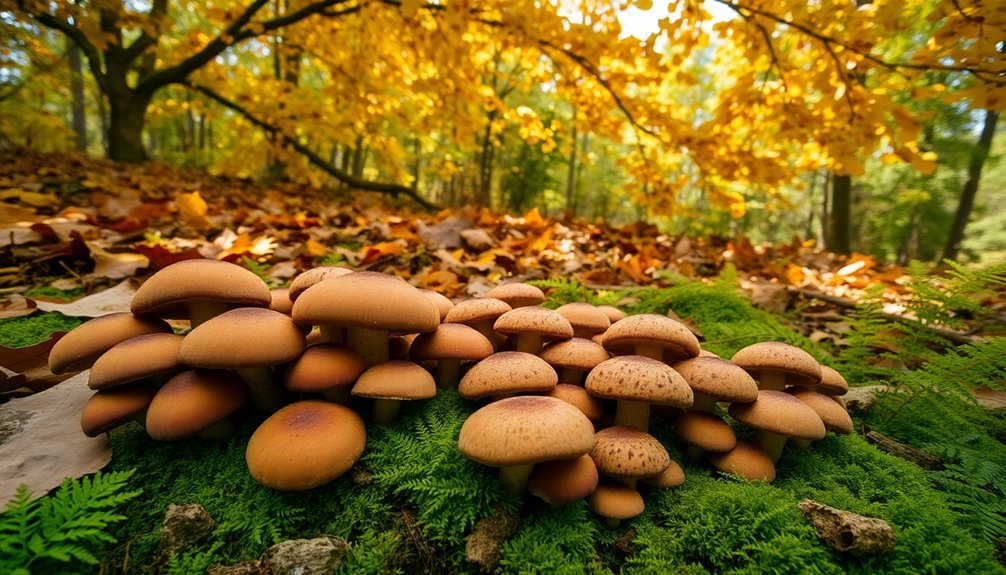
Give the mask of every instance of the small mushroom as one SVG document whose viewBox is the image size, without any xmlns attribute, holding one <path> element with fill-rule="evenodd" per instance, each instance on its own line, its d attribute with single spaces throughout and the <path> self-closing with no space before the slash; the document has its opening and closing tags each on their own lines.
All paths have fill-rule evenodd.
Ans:
<svg viewBox="0 0 1006 575">
<path fill-rule="evenodd" d="M 610 325 L 628 317 L 626 313 L 615 307 L 610 305 L 600 305 L 602 306 L 597 306 L 609 319 Z"/>
<path fill-rule="evenodd" d="M 588 339 L 575 337 L 564 341 L 559 341 L 546 345 L 539 356 L 554 367 L 559 374 L 559 383 L 582 385 L 585 375 L 598 364 L 610 358 L 608 352 L 600 345 Z"/>
<path fill-rule="evenodd" d="M 179 355 L 184 336 L 166 333 L 156 333 L 143 335 L 128 339 L 114 346 L 102 355 L 93 365 L 88 377 L 88 386 L 92 389 L 99 390 L 117 386 L 143 379 L 150 379 L 158 384 L 163 383 L 167 375 L 184 368 Z"/>
<path fill-rule="evenodd" d="M 287 367 L 284 379 L 284 386 L 291 391 L 305 393 L 323 393 L 327 400 L 346 405 L 350 399 L 350 389 L 365 368 L 363 360 L 356 352 L 342 344 L 329 342 L 308 346 L 302 354 Z"/>
<path fill-rule="evenodd" d="M 461 396 L 467 399 L 476 399 L 488 396 L 499 398 L 519 393 L 547 393 L 556 386 L 557 376 L 553 368 L 540 357 L 524 352 L 509 351 L 494 354 L 473 365 L 459 383 L 458 391 Z"/>
<path fill-rule="evenodd" d="M 429 360 L 437 360 L 435 378 L 438 387 L 444 388 L 457 386 L 462 361 L 476 361 L 484 359 L 493 353 L 492 344 L 478 331 L 464 324 L 442 324 L 434 331 L 418 335 L 411 344 L 409 354 L 412 359 L 418 362 Z"/>
<path fill-rule="evenodd" d="M 750 481 L 760 481 L 773 482 L 776 476 L 775 466 L 771 457 L 755 444 L 744 440 L 739 440 L 733 449 L 724 453 L 712 453 L 708 455 L 708 460 L 713 467 L 724 473 L 737 475 Z"/>
<path fill-rule="evenodd" d="M 606 314 L 593 305 L 582 302 L 572 302 L 556 308 L 556 313 L 567 319 L 573 328 L 573 337 L 589 339 L 594 335 L 605 332 L 611 323 Z"/>
<path fill-rule="evenodd" d="M 88 437 L 96 437 L 130 421 L 136 421 L 144 426 L 147 409 L 158 390 L 158 385 L 145 381 L 139 381 L 96 392 L 85 404 L 81 412 L 81 429 Z"/>
<path fill-rule="evenodd" d="M 634 488 L 639 478 L 657 475 L 670 465 L 671 460 L 667 451 L 657 439 L 648 433 L 625 426 L 613 426 L 598 431 L 595 435 L 595 441 L 590 455 L 597 467 L 599 473 L 625 482 Z"/>
<path fill-rule="evenodd" d="M 759 389 L 766 390 L 781 391 L 788 385 L 813 386 L 821 380 L 821 369 L 817 361 L 808 353 L 801 349 L 785 343 L 771 341 L 753 344 L 741 349 L 732 357 L 731 361 L 752 375 L 758 382 Z"/>
<path fill-rule="evenodd" d="M 100 356 L 116 345 L 131 338 L 142 335 L 158 333 L 169 334 L 173 333 L 168 323 L 157 318 L 139 318 L 130 313 L 111 313 L 92 319 L 77 327 L 58 340 L 53 346 L 48 357 L 49 370 L 54 374 L 58 374 L 89 369 Z"/>
<path fill-rule="evenodd" d="M 598 474 L 596 466 L 589 455 L 583 455 L 578 458 L 548 461 L 536 464 L 529 478 L 527 487 L 529 492 L 554 507 L 559 506 L 588 497 L 596 488 L 598 481 Z"/>
<path fill-rule="evenodd" d="M 597 397 L 617 400 L 615 419 L 615 424 L 627 426 L 643 431 L 648 431 L 650 403 L 685 408 L 691 407 L 693 399 L 692 391 L 682 377 L 670 367 L 660 361 L 637 355 L 630 355 L 611 358 L 597 365 L 587 376 L 585 386 L 588 392 Z"/>
<path fill-rule="evenodd" d="M 696 462 L 700 460 L 704 452 L 728 452 L 736 446 L 737 438 L 731 427 L 716 414 L 706 411 L 690 411 L 677 418 L 674 423 L 679 438 L 687 444 L 685 457 L 690 462 Z"/>
<path fill-rule="evenodd" d="M 513 308 L 539 306 L 544 300 L 544 293 L 538 288 L 528 284 L 516 282 L 499 285 L 493 288 L 486 293 L 486 297 L 496 299 L 504 302 Z"/>
<path fill-rule="evenodd" d="M 717 402 L 734 403 L 748 403 L 754 401 L 758 394 L 758 385 L 746 371 L 729 361 L 710 356 L 700 356 L 678 362 L 672 366 L 686 381 L 694 392 L 694 400 L 691 410 L 714 411 Z"/>
<path fill-rule="evenodd" d="M 644 511 L 645 505 L 642 497 L 635 488 L 624 483 L 618 482 L 609 482 L 601 481 L 588 499 L 588 506 L 591 511 L 607 519 L 608 527 L 617 527 L 622 520 L 630 519 L 639 515 Z"/>
<path fill-rule="evenodd" d="M 206 438 L 229 437 L 233 432 L 233 425 L 227 418 L 246 402 L 250 394 L 247 385 L 232 372 L 221 370 L 195 369 L 181 372 L 170 379 L 159 389 L 149 405 L 146 420 L 147 431 L 151 438 L 159 440 L 174 440 L 197 435 Z"/>
<path fill-rule="evenodd" d="M 493 330 L 493 326 L 498 317 L 512 310 L 511 306 L 502 301 L 492 298 L 474 298 L 460 302 L 454 306 L 444 319 L 444 323 L 458 323 L 465 324 L 477 330 L 493 344 L 494 350 L 497 349 L 495 332 Z"/>
<path fill-rule="evenodd" d="M 756 402 L 732 404 L 728 411 L 731 417 L 742 423 L 759 431 L 758 444 L 769 456 L 773 462 L 777 462 L 782 454 L 787 438 L 796 439 L 818 440 L 823 438 L 826 432 L 823 422 L 814 410 L 792 395 L 780 391 L 768 390 L 760 390 Z"/>
<path fill-rule="evenodd" d="M 535 307 L 518 307 L 501 315 L 496 321 L 493 328 L 495 332 L 514 338 L 516 343 L 515 350 L 536 355 L 540 353 L 545 340 L 563 340 L 570 339 L 574 333 L 572 327 L 566 319 L 552 310 Z"/>
<path fill-rule="evenodd" d="M 598 423 L 604 415 L 604 405 L 601 400 L 590 395 L 583 387 L 576 385 L 559 383 L 550 391 L 544 395 L 557 398 L 567 402 L 576 407 L 593 422 Z"/>
<path fill-rule="evenodd" d="M 433 290 L 424 288 L 419 288 L 420 293 L 430 301 L 437 308 L 442 323 L 447 315 L 454 307 L 454 303 L 448 298 L 442 294 Z"/>
<path fill-rule="evenodd" d="M 423 368 L 411 362 L 398 360 L 392 360 L 372 367 L 363 372 L 352 389 L 352 395 L 360 397 L 374 398 L 373 410 L 374 420 L 378 425 L 385 425 L 393 421 L 399 411 L 402 401 L 428 399 L 436 396 L 436 385 L 432 376 Z"/>
<path fill-rule="evenodd" d="M 854 426 L 850 416 L 844 407 L 836 401 L 834 397 L 818 393 L 812 389 L 797 387 L 791 387 L 785 392 L 795 397 L 813 409 L 822 420 L 827 430 L 840 434 L 848 434 L 852 432 Z M 792 440 L 795 447 L 803 448 L 810 445 L 810 441 L 803 439 Z"/>
<path fill-rule="evenodd" d="M 699 342 L 693 333 L 683 324 L 668 317 L 657 314 L 642 314 L 628 317 L 610 326 L 602 339 L 604 347 L 614 355 L 639 355 L 670 363 L 697 356 L 700 350 Z"/>
<path fill-rule="evenodd" d="M 640 482 L 653 487 L 665 489 L 677 487 L 681 485 L 685 482 L 685 475 L 683 470 L 679 464 L 675 461 L 671 460 L 670 465 L 657 475 L 640 478 Z"/>
<path fill-rule="evenodd" d="M 820 366 L 822 377 L 820 383 L 814 387 L 814 391 L 829 396 L 842 396 L 848 393 L 849 389 L 849 385 L 843 376 L 838 371 L 828 366 L 822 365 Z"/>
</svg>

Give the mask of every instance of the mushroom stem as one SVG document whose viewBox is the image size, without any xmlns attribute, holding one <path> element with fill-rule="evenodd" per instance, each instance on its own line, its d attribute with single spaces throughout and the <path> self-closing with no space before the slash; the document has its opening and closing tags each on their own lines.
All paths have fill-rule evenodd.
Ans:
<svg viewBox="0 0 1006 575">
<path fill-rule="evenodd" d="M 635 355 L 641 355 L 659 361 L 663 361 L 663 350 L 661 346 L 653 344 L 635 344 L 634 349 Z"/>
<path fill-rule="evenodd" d="M 342 343 L 345 341 L 345 328 L 337 325 L 320 325 L 319 329 L 321 337 L 321 342 Z"/>
<path fill-rule="evenodd" d="M 515 494 L 521 494 L 525 492 L 528 480 L 533 468 L 534 463 L 500 467 L 500 479 L 508 491 Z"/>
<path fill-rule="evenodd" d="M 342 405 L 349 406 L 351 402 L 350 386 L 340 386 L 338 387 L 330 388 L 323 391 L 323 395 L 328 401 Z"/>
<path fill-rule="evenodd" d="M 493 329 L 494 320 L 485 320 L 469 324 L 474 329 L 483 335 L 491 343 L 494 353 L 498 350 L 496 335 Z"/>
<path fill-rule="evenodd" d="M 227 439 L 233 436 L 235 432 L 235 426 L 229 417 L 221 420 L 200 431 L 197 435 L 203 439 L 218 440 Z"/>
<path fill-rule="evenodd" d="M 396 399 L 380 398 L 375 398 L 372 406 L 374 422 L 379 425 L 386 425 L 392 422 L 399 413 L 402 401 Z"/>
<path fill-rule="evenodd" d="M 689 410 L 690 411 L 703 411 L 714 412 L 716 407 L 716 402 L 715 398 L 707 394 L 693 390 L 693 403 Z"/>
<path fill-rule="evenodd" d="M 266 413 L 273 413 L 282 406 L 282 390 L 276 382 L 270 367 L 251 367 L 235 369 L 236 373 L 247 383 L 250 389 L 252 404 L 260 411 Z"/>
<path fill-rule="evenodd" d="M 584 378 L 584 371 L 570 368 L 562 368 L 559 375 L 559 379 L 558 383 L 562 383 L 582 386 Z"/>
<path fill-rule="evenodd" d="M 804 439 L 796 439 L 794 438 L 789 440 L 789 444 L 794 448 L 803 449 L 810 447 L 812 440 Z"/>
<path fill-rule="evenodd" d="M 686 448 L 685 457 L 686 460 L 691 463 L 696 463 L 700 461 L 703 454 L 704 454 L 704 450 L 700 447 L 692 444 L 688 444 Z"/>
<path fill-rule="evenodd" d="M 621 520 L 617 518 L 607 518 L 606 522 L 608 527 L 612 527 L 612 528 L 620 526 Z"/>
<path fill-rule="evenodd" d="M 191 329 L 193 329 L 208 320 L 229 310 L 231 306 L 224 302 L 201 300 L 190 301 L 188 308 Z"/>
<path fill-rule="evenodd" d="M 767 370 L 759 372 L 758 383 L 758 388 L 761 390 L 768 390 L 783 391 L 786 383 L 786 374 L 783 372 L 771 370 Z"/>
<path fill-rule="evenodd" d="M 624 400 L 619 400 L 616 405 L 616 409 L 614 425 L 620 425 L 630 427 L 644 432 L 648 432 L 648 424 L 650 407 L 648 403 L 640 401 Z"/>
<path fill-rule="evenodd" d="M 542 349 L 544 340 L 544 336 L 539 334 L 524 333 L 517 335 L 516 342 L 516 351 L 529 353 L 535 355 L 539 355 Z"/>
<path fill-rule="evenodd" d="M 388 341 L 389 335 L 387 330 L 375 330 L 364 328 L 352 327 L 347 330 L 346 343 L 362 357 L 366 368 L 389 361 Z"/>
<path fill-rule="evenodd" d="M 447 388 L 456 387 L 459 379 L 460 365 L 460 360 L 454 359 L 439 359 L 434 375 L 437 387 L 442 389 Z"/>
<path fill-rule="evenodd" d="M 759 430 L 758 435 L 758 443 L 761 448 L 771 459 L 774 463 L 778 462 L 781 456 L 787 440 L 786 436 L 763 430 Z"/>
</svg>

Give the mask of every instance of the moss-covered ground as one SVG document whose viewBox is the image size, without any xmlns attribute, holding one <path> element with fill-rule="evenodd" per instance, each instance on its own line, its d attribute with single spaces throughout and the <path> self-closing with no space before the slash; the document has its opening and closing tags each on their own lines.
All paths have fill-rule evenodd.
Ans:
<svg viewBox="0 0 1006 575">
<path fill-rule="evenodd" d="M 279 493 L 256 484 L 245 469 L 244 448 L 259 417 L 248 411 L 239 435 L 223 443 L 196 439 L 162 444 L 151 440 L 135 424 L 112 433 L 112 470 L 136 470 L 129 487 L 144 492 L 118 510 L 128 518 L 114 528 L 118 543 L 103 550 L 101 573 L 200 573 L 209 565 L 257 558 L 269 546 L 282 540 L 328 534 L 344 537 L 352 544 L 341 573 L 415 573 L 478 572 L 478 568 L 464 560 L 465 538 L 479 519 L 498 513 L 520 513 L 516 532 L 502 543 L 499 573 L 1006 573 L 995 557 L 995 543 L 1006 535 L 1003 502 L 1006 479 L 1006 420 L 971 403 L 930 393 L 914 394 L 909 402 L 897 394 L 883 395 L 876 407 L 858 418 L 894 437 L 946 458 L 944 471 L 929 472 L 874 448 L 858 435 L 830 436 L 807 449 L 786 451 L 778 467 L 778 478 L 773 484 L 749 483 L 721 475 L 703 466 L 685 464 L 686 484 L 674 490 L 644 489 L 645 514 L 612 529 L 590 513 L 582 501 L 553 510 L 530 497 L 520 500 L 503 492 L 493 471 L 465 459 L 456 448 L 458 430 L 477 405 L 447 390 L 430 401 L 405 407 L 401 418 L 385 428 L 369 426 L 366 452 L 355 470 L 324 487 L 303 493 Z M 837 360 L 771 315 L 753 308 L 727 285 L 690 284 L 668 289 L 585 295 L 576 285 L 553 285 L 553 304 L 584 295 L 609 303 L 632 297 L 623 306 L 633 312 L 665 313 L 669 309 L 695 322 L 705 335 L 704 347 L 725 356 L 755 341 L 777 339 L 799 345 L 831 364 Z M 897 551 L 887 556 L 859 558 L 837 554 L 821 543 L 795 504 L 804 498 L 889 521 L 897 535 Z M 211 536 L 182 555 L 164 558 L 158 551 L 161 520 L 168 503 L 200 503 L 219 522 Z M 655 418 L 652 431 L 679 462 L 681 453 L 671 427 Z M 994 349 L 988 352 L 996 370 L 1006 375 L 1006 359 Z"/>
</svg>

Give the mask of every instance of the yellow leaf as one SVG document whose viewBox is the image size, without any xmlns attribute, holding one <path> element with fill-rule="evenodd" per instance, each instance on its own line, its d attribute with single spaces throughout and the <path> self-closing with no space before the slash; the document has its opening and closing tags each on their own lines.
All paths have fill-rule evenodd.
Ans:
<svg viewBox="0 0 1006 575">
<path fill-rule="evenodd" d="M 189 226 L 198 230 L 204 230 L 213 226 L 207 217 L 207 204 L 202 198 L 198 191 L 186 194 L 180 192 L 175 194 L 175 203 L 179 211 L 179 218 L 181 222 Z"/>
</svg>

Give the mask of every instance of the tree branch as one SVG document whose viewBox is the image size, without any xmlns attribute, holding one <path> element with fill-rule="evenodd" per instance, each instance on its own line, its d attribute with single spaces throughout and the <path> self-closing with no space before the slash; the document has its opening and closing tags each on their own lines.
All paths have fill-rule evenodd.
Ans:
<svg viewBox="0 0 1006 575">
<path fill-rule="evenodd" d="M 242 116 L 249 122 L 272 135 L 279 137 L 288 145 L 306 158 L 309 162 L 338 180 L 350 186 L 367 191 L 371 191 L 390 195 L 394 197 L 403 196 L 411 199 L 427 210 L 437 210 L 439 207 L 420 196 L 412 189 L 399 184 L 375 182 L 358 178 L 346 173 L 327 162 L 308 147 L 300 142 L 295 138 L 284 133 L 281 129 L 258 118 L 250 111 L 239 104 L 208 88 L 194 84 L 190 82 L 185 82 L 188 86 Z"/>
<path fill-rule="evenodd" d="M 38 22 L 48 28 L 61 32 L 73 41 L 80 49 L 87 59 L 89 68 L 97 83 L 104 93 L 108 91 L 107 78 L 102 69 L 102 60 L 99 52 L 80 29 L 66 20 L 60 19 L 47 12 L 32 12 L 27 9 L 23 0 L 18 0 L 17 4 L 19 8 L 29 14 Z"/>
<path fill-rule="evenodd" d="M 128 47 L 124 50 L 127 61 L 131 62 L 149 48 L 155 45 L 158 41 L 160 29 L 152 35 L 147 29 L 144 29 L 140 36 Z M 150 10 L 146 17 L 153 22 L 154 26 L 159 28 L 161 20 L 166 16 L 168 7 L 168 0 L 154 0 Z M 141 76 L 149 74 L 150 70 L 144 71 L 141 70 Z"/>
</svg>

